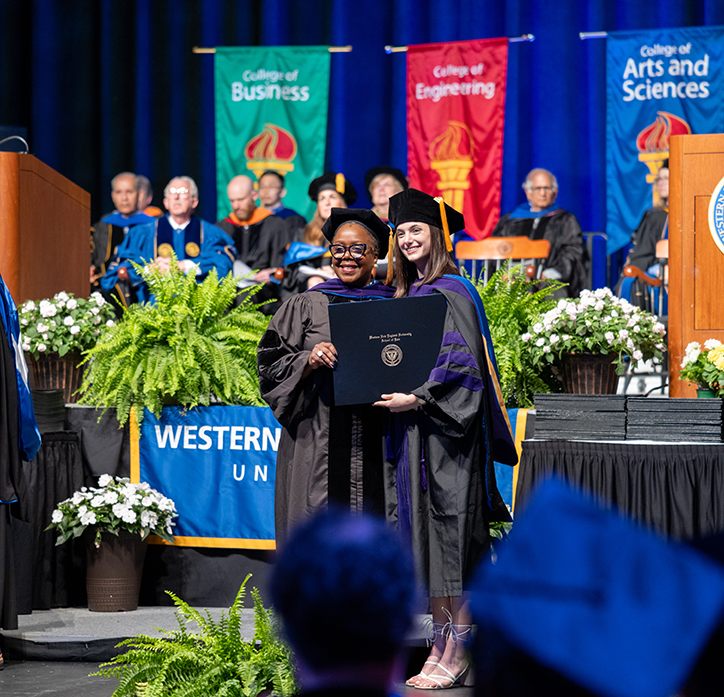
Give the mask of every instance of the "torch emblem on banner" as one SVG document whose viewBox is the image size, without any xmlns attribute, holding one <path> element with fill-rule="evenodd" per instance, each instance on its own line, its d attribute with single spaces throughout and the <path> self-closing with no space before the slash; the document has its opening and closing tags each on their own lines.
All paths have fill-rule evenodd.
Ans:
<svg viewBox="0 0 724 697">
<path fill-rule="evenodd" d="M 474 145 L 471 131 L 466 124 L 456 121 L 448 121 L 448 126 L 445 131 L 435 138 L 429 146 L 429 155 L 432 169 L 436 171 L 440 177 L 437 187 L 442 193 L 443 198 L 447 204 L 459 211 L 463 211 L 465 192 L 470 188 L 469 175 L 473 165 L 473 155 Z"/>
<path fill-rule="evenodd" d="M 293 135 L 288 131 L 274 124 L 267 123 L 261 132 L 248 141 L 245 147 L 244 152 L 247 162 L 246 167 L 253 172 L 257 179 L 266 171 L 275 171 L 283 176 L 294 170 L 293 161 L 297 153 L 297 143 Z"/>
<path fill-rule="evenodd" d="M 653 183 L 663 163 L 669 156 L 669 137 L 673 135 L 686 135 L 692 133 L 688 123 L 679 117 L 667 112 L 659 111 L 654 122 L 642 130 L 636 138 L 636 146 L 639 151 L 638 160 L 648 165 L 649 171 L 646 176 L 647 183 Z M 658 190 L 654 187 L 653 196 L 653 206 L 660 205 Z"/>
</svg>

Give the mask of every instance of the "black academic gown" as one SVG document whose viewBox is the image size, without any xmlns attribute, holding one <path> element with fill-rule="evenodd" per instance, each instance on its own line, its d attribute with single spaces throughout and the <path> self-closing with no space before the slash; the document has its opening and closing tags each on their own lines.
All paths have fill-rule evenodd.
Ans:
<svg viewBox="0 0 724 697">
<path fill-rule="evenodd" d="M 660 208 L 651 208 L 645 212 L 632 238 L 635 246 L 629 255 L 625 265 L 633 265 L 645 272 L 656 263 L 656 245 L 663 237 L 669 212 Z"/>
<path fill-rule="evenodd" d="M 510 213 L 502 216 L 493 231 L 492 235 L 502 237 L 524 236 L 533 239 L 544 239 L 549 241 L 551 245 L 549 256 L 544 264 L 544 268 L 552 268 L 560 273 L 562 281 L 570 285 L 557 295 L 575 298 L 585 286 L 588 255 L 582 236 L 580 225 L 574 215 L 562 209 L 558 209 L 540 218 L 510 218 Z"/>
<path fill-rule="evenodd" d="M 380 515 L 384 514 L 382 474 L 385 432 L 385 411 L 368 405 L 335 407 L 333 399 L 332 370 L 324 367 L 314 370 L 305 378 L 301 377 L 314 344 L 331 341 L 327 308 L 330 303 L 351 302 L 353 298 L 322 292 L 315 289 L 290 298 L 277 311 L 259 344 L 258 361 L 261 395 L 269 405 L 283 428 L 278 449 L 275 492 L 275 525 L 277 542 L 282 542 L 293 524 L 326 507 L 330 500 L 354 511 Z"/>
<path fill-rule="evenodd" d="M 507 418 L 494 391 L 475 305 L 465 297 L 461 281 L 445 277 L 429 285 L 412 289 L 411 295 L 439 292 L 445 295 L 447 302 L 443 341 L 436 367 L 427 382 L 411 392 L 425 402 L 420 408 L 391 415 L 391 450 L 387 467 L 388 505 L 387 516 L 411 542 L 418 575 L 433 597 L 457 597 L 463 594 L 465 583 L 490 547 L 488 525 L 490 520 L 510 520 L 509 514 L 496 486 L 493 459 L 515 465 L 517 458 Z"/>
</svg>

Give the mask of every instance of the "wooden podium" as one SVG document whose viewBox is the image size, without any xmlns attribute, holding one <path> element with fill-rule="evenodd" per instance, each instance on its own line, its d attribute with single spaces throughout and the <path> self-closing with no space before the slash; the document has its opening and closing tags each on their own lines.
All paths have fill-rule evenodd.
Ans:
<svg viewBox="0 0 724 697">
<path fill-rule="evenodd" d="M 670 138 L 669 259 L 669 319 L 670 397 L 696 397 L 695 387 L 680 380 L 678 376 L 686 345 L 693 340 L 702 344 L 711 337 L 724 342 L 724 302 L 721 297 L 724 286 L 724 256 L 715 243 L 709 230 L 708 215 L 710 199 L 718 183 L 724 176 L 724 134 L 674 136 Z"/>
<path fill-rule="evenodd" d="M 90 245 L 90 194 L 73 183 L 32 155 L 2 152 L 0 158 L 0 272 L 18 306 L 28 299 L 38 300 L 50 297 L 61 291 L 71 292 L 80 297 L 87 297 L 89 289 Z"/>
</svg>

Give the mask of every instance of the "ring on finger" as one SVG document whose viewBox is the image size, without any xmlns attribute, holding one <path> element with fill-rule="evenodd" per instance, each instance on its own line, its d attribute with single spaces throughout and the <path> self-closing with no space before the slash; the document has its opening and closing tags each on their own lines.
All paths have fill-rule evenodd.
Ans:
<svg viewBox="0 0 724 697">
<path fill-rule="evenodd" d="M 320 357 L 324 356 L 323 355 L 323 351 L 322 350 L 318 350 L 317 352 L 317 356 Z"/>
</svg>

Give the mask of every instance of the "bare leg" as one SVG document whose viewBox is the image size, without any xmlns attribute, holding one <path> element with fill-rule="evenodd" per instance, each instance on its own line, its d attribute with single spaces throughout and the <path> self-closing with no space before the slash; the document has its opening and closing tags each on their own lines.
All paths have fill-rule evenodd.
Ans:
<svg viewBox="0 0 724 697">
<path fill-rule="evenodd" d="M 408 685 L 415 686 L 424 681 L 424 676 L 434 672 L 437 666 L 446 650 L 449 631 L 449 625 L 450 621 L 448 613 L 451 613 L 450 598 L 431 598 L 432 620 L 433 624 L 430 632 L 431 650 L 429 655 L 420 673 L 410 678 L 407 682 Z"/>
<path fill-rule="evenodd" d="M 433 611 L 433 621 L 437 621 L 436 616 L 442 616 L 450 624 L 441 658 L 435 658 L 439 665 L 426 666 L 428 670 L 423 671 L 425 676 L 435 676 L 435 680 L 418 675 L 414 686 L 432 688 L 447 687 L 454 682 L 454 677 L 460 676 L 465 670 L 468 665 L 466 649 L 472 637 L 471 621 L 467 601 L 461 597 L 449 597 L 447 598 L 430 598 Z"/>
</svg>

